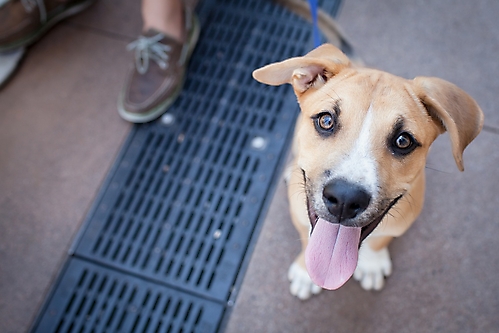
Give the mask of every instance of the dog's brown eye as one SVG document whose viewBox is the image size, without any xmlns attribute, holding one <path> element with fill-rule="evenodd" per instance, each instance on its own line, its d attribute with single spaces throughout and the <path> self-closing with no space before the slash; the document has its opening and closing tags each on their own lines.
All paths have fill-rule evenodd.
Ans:
<svg viewBox="0 0 499 333">
<path fill-rule="evenodd" d="M 412 139 L 410 135 L 407 133 L 403 133 L 397 137 L 395 142 L 396 146 L 400 149 L 406 149 L 410 147 L 412 143 Z"/>
<path fill-rule="evenodd" d="M 416 141 L 416 140 L 410 133 L 406 132 L 403 132 L 395 136 L 392 142 L 392 150 L 395 155 L 403 156 L 408 154 L 412 152 L 416 147 L 421 145 Z"/>
<path fill-rule="evenodd" d="M 319 118 L 319 125 L 322 129 L 330 131 L 334 126 L 334 121 L 333 117 L 329 114 L 326 113 L 326 114 L 321 115 Z"/>
<path fill-rule="evenodd" d="M 312 116 L 316 130 L 322 136 L 327 137 L 333 134 L 336 130 L 337 126 L 337 122 L 336 115 L 329 111 L 324 111 L 316 115 Z"/>
<path fill-rule="evenodd" d="M 335 119 L 333 115 L 331 113 L 327 112 L 323 112 L 317 116 L 315 120 L 316 124 L 316 127 L 318 127 L 318 130 L 323 131 L 330 132 L 334 129 L 335 125 Z"/>
</svg>

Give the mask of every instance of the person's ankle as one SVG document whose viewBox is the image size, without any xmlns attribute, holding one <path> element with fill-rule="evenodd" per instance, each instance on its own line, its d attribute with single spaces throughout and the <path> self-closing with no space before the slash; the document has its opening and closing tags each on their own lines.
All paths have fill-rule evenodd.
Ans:
<svg viewBox="0 0 499 333">
<path fill-rule="evenodd" d="M 167 19 L 161 20 L 152 20 L 146 24 L 145 22 L 144 26 L 143 31 L 147 31 L 151 29 L 155 30 L 164 34 L 178 41 L 179 42 L 184 43 L 186 39 L 185 23 L 185 19 L 183 10 L 181 10 L 181 13 L 176 15 L 171 15 Z"/>
</svg>

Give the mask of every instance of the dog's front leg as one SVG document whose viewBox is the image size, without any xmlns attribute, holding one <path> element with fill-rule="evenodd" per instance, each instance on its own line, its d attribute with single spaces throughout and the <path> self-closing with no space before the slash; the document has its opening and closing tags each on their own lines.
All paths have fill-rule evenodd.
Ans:
<svg viewBox="0 0 499 333">
<path fill-rule="evenodd" d="M 389 236 L 377 236 L 375 237 L 368 237 L 360 248 L 357 267 L 354 273 L 354 278 L 359 281 L 362 287 L 366 290 L 379 290 L 383 289 L 385 277 L 388 277 L 392 271 L 392 264 L 388 249 L 388 245 L 393 238 Z"/>
<path fill-rule="evenodd" d="M 299 235 L 302 249 L 300 253 L 290 267 L 288 273 L 288 277 L 290 281 L 290 293 L 302 300 L 306 300 L 314 294 L 318 294 L 322 289 L 312 281 L 306 269 L 304 255 L 308 242 L 310 230 L 310 223 L 307 211 L 306 202 L 306 198 L 303 180 L 303 174 L 294 161 L 289 165 L 287 175 L 286 175 L 288 186 L 288 196 L 290 205 L 290 209 L 292 221 Z"/>
</svg>

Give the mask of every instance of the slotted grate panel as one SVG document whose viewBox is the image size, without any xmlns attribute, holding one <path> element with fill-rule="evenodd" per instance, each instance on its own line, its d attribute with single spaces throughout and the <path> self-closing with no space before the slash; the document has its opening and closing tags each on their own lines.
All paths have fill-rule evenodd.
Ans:
<svg viewBox="0 0 499 333">
<path fill-rule="evenodd" d="M 67 266 L 57 290 L 53 296 L 54 301 L 47 309 L 48 315 L 41 320 L 38 326 L 38 332 L 138 332 L 142 333 L 155 332 L 217 332 L 218 323 L 223 313 L 223 305 L 218 303 L 193 297 L 189 295 L 130 276 L 77 259 L 71 259 Z"/>
<path fill-rule="evenodd" d="M 220 1 L 223 5 L 207 14 L 208 21 L 193 59 L 185 89 L 179 100 L 169 112 L 176 118 L 174 124 L 167 126 L 159 122 L 136 128 L 127 151 L 121 160 L 107 192 L 94 215 L 90 217 L 87 229 L 75 251 L 76 255 L 140 274 L 220 300 L 227 299 L 260 212 L 298 109 L 289 87 L 265 88 L 251 78 L 252 70 L 270 61 L 303 53 L 310 36 L 308 25 L 284 9 L 264 0 L 239 3 L 231 1 Z M 260 20 L 255 20 L 255 12 L 259 13 Z M 253 147 L 255 142 L 263 146 Z"/>
<path fill-rule="evenodd" d="M 246 146 L 248 139 L 226 140 L 227 146 L 213 147 L 213 143 L 200 137 L 191 143 L 187 134 L 163 135 L 156 133 L 144 133 L 139 131 L 133 141 L 140 142 L 137 136 L 144 134 L 142 145 L 137 145 L 136 164 L 131 163 L 127 155 L 121 162 L 123 169 L 128 170 L 127 180 L 123 185 L 113 180 L 110 187 L 120 194 L 102 201 L 84 237 L 77 248 L 76 255 L 84 257 L 172 283 L 181 288 L 195 289 L 200 293 L 219 299 L 226 299 L 249 235 L 258 216 L 261 200 L 258 196 L 259 188 L 265 187 L 273 170 L 266 169 L 260 158 L 263 152 L 256 153 L 250 147 L 235 153 L 228 148 L 230 141 Z M 186 154 L 182 149 L 197 146 L 199 154 Z M 263 156 L 274 164 L 278 156 Z M 222 140 L 230 130 L 220 130 Z M 236 137 L 243 135 L 232 130 Z"/>
<path fill-rule="evenodd" d="M 90 211 L 71 251 L 72 256 L 34 326 L 35 332 L 70 332 L 130 331 L 145 332 L 162 323 L 174 325 L 176 318 L 184 318 L 183 313 L 176 316 L 146 314 L 161 312 L 153 299 L 160 297 L 165 302 L 187 303 L 198 298 L 200 305 L 193 304 L 188 314 L 211 329 L 190 328 L 160 329 L 169 332 L 209 332 L 220 323 L 219 309 L 225 309 L 255 230 L 262 219 L 276 180 L 276 175 L 288 143 L 298 109 L 290 86 L 266 87 L 253 80 L 251 74 L 254 69 L 271 62 L 306 53 L 311 47 L 311 29 L 309 24 L 285 9 L 267 0 L 204 0 L 198 10 L 203 32 L 192 58 L 184 88 L 179 98 L 168 111 L 168 121 L 159 121 L 134 127 Z M 132 280 L 137 289 L 134 301 L 127 302 L 107 289 L 130 284 Z M 202 316 L 194 313 L 214 304 L 216 312 L 210 325 L 205 319 L 210 312 L 203 310 Z M 109 276 L 124 279 L 114 287 Z M 159 291 L 174 296 L 169 302 Z M 158 286 L 156 295 L 148 286 Z M 109 299 L 109 304 L 100 298 L 101 294 Z M 129 309 L 140 309 L 140 316 Z M 144 281 L 144 289 L 138 285 Z"/>
</svg>

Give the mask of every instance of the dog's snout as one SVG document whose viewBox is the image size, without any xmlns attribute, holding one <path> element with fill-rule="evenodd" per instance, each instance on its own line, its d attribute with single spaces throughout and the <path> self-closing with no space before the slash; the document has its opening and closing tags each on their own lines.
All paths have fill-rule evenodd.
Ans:
<svg viewBox="0 0 499 333">
<path fill-rule="evenodd" d="M 372 197 L 361 187 L 343 180 L 334 180 L 326 185 L 323 190 L 323 200 L 329 212 L 334 216 L 338 218 L 339 222 L 349 219 L 354 218 L 365 210 L 368 206 Z"/>
</svg>

